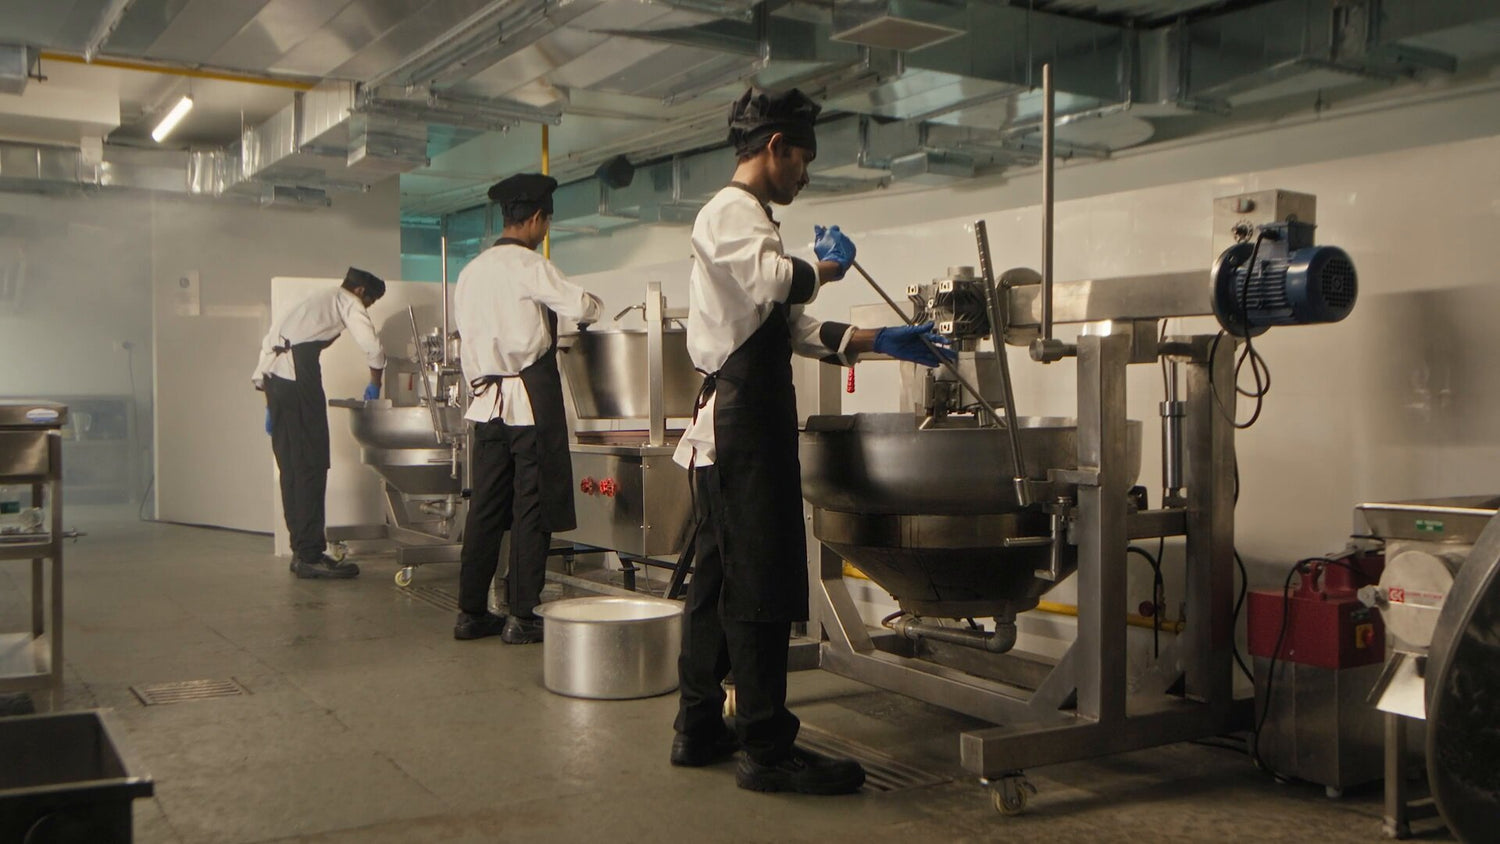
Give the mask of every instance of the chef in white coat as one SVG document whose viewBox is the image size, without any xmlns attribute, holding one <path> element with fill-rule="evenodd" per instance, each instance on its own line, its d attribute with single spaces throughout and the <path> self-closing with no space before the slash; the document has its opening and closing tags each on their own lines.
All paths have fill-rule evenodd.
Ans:
<svg viewBox="0 0 1500 844">
<path fill-rule="evenodd" d="M 815 118 L 821 108 L 796 89 L 781 93 L 750 89 L 731 107 L 729 139 L 739 159 L 731 182 L 703 207 L 693 226 L 687 341 L 694 366 L 705 374 L 696 417 L 677 448 L 676 461 L 690 468 L 697 528 L 693 577 L 687 595 L 680 662 L 680 703 L 670 760 L 675 765 L 697 767 L 720 761 L 742 748 L 736 774 L 740 788 L 833 795 L 858 790 L 865 778 L 854 760 L 830 758 L 794 745 L 800 722 L 785 707 L 790 624 L 808 619 L 807 559 L 797 447 L 798 419 L 790 362 L 793 352 L 835 364 L 851 364 L 860 352 L 877 352 L 930 366 L 940 363 L 933 349 L 947 343 L 927 326 L 864 329 L 811 317 L 802 310 L 824 283 L 840 279 L 854 261 L 855 244 L 836 227 L 815 227 L 815 263 L 787 256 L 770 204 L 788 205 L 808 182 L 807 166 L 816 156 Z M 722 680 L 733 670 L 737 705 L 733 731 L 724 725 Z"/>
<path fill-rule="evenodd" d="M 542 621 L 533 612 L 539 604 L 551 534 L 576 527 L 567 427 L 556 353 L 559 316 L 585 324 L 600 320 L 603 301 L 574 284 L 536 250 L 549 231 L 556 180 L 540 174 L 518 174 L 493 185 L 488 195 L 504 215 L 503 236 L 466 266 L 459 276 L 453 300 L 454 316 L 462 343 L 462 368 L 473 392 L 467 418 L 474 423 L 472 492 L 461 555 L 459 612 L 454 631 L 456 639 L 475 639 L 499 634 L 505 643 L 524 644 L 542 641 Z M 511 530 L 510 568 L 507 583 L 508 618 L 487 612 L 488 590 L 497 570 L 502 536 Z"/>
<path fill-rule="evenodd" d="M 360 568 L 352 562 L 337 562 L 325 554 L 325 495 L 330 456 L 327 410 L 320 365 L 320 352 L 347 330 L 365 354 L 371 377 L 363 396 L 368 401 L 379 397 L 386 359 L 367 310 L 385 294 L 386 282 L 369 272 L 350 267 L 342 285 L 317 292 L 298 303 L 273 324 L 263 340 L 252 384 L 267 395 L 267 425 L 279 471 L 283 509 L 293 551 L 292 572 L 302 579 L 357 577 Z"/>
</svg>

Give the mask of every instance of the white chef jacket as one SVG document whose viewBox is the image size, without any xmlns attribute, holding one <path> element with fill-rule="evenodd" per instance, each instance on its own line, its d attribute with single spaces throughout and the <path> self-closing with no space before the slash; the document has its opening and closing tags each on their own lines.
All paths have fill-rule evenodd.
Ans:
<svg viewBox="0 0 1500 844">
<path fill-rule="evenodd" d="M 785 255 L 781 235 L 768 210 L 746 189 L 730 184 L 713 197 L 697 215 L 692 234 L 693 265 L 690 276 L 687 340 L 689 354 L 696 368 L 707 373 L 717 372 L 735 350 L 745 343 L 774 312 L 772 306 L 793 296 L 793 260 Z M 856 357 L 845 352 L 855 327 L 835 322 L 822 322 L 804 313 L 803 304 L 790 305 L 788 316 L 792 343 L 795 353 L 844 365 L 854 364 Z M 683 466 L 709 466 L 716 460 L 713 395 L 684 434 L 674 454 L 674 461 Z"/>
<path fill-rule="evenodd" d="M 289 347 L 300 343 L 333 341 L 346 329 L 365 353 L 370 369 L 384 369 L 387 361 L 368 312 L 357 295 L 340 285 L 316 292 L 294 306 L 272 325 L 262 342 L 259 359 L 251 380 L 258 389 L 263 387 L 264 375 L 269 374 L 288 380 L 297 380 L 291 352 L 276 353 L 276 347 Z"/>
<path fill-rule="evenodd" d="M 520 244 L 504 242 L 487 249 L 468 264 L 459 275 L 453 298 L 453 316 L 461 338 L 462 366 L 465 377 L 471 381 L 488 376 L 515 376 L 540 358 L 551 345 L 546 309 L 554 311 L 560 318 L 598 323 L 604 310 L 602 300 L 573 283 L 539 253 Z M 500 421 L 511 426 L 535 425 L 530 397 L 522 380 L 517 377 L 480 388 L 480 394 L 474 397 L 465 418 L 478 422 Z"/>
</svg>

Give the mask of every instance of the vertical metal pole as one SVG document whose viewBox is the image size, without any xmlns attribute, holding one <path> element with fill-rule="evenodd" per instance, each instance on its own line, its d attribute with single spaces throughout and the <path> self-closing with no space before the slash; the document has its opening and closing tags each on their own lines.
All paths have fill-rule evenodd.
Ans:
<svg viewBox="0 0 1500 844">
<path fill-rule="evenodd" d="M 550 136 L 548 124 L 544 123 L 541 126 L 541 175 L 550 175 Z M 543 242 L 543 256 L 550 260 L 550 230 Z"/>
<path fill-rule="evenodd" d="M 446 364 L 453 363 L 449 360 L 450 326 L 450 318 L 448 248 L 447 218 L 445 215 L 440 222 L 440 253 L 442 296 L 442 340 L 441 363 Z M 413 338 L 419 342 L 419 338 Z"/>
<path fill-rule="evenodd" d="M 1182 638 L 1186 695 L 1206 702 L 1226 716 L 1232 700 L 1232 667 L 1234 583 L 1234 428 L 1217 406 L 1213 393 L 1214 385 L 1233 385 L 1234 342 L 1220 342 L 1214 360 L 1191 362 L 1187 367 L 1187 395 L 1183 429 L 1183 478 L 1186 490 L 1187 628 Z M 1200 347 L 1212 347 L 1208 342 L 1200 342 Z"/>
<path fill-rule="evenodd" d="M 1384 779 L 1384 806 L 1383 831 L 1386 837 L 1401 839 L 1410 837 L 1406 780 L 1405 748 L 1407 731 L 1404 717 L 1393 713 L 1385 713 Z"/>
<path fill-rule="evenodd" d="M 653 446 L 665 445 L 665 422 L 663 336 L 663 316 L 664 306 L 660 282 L 653 281 L 648 283 L 644 314 L 647 326 L 647 358 L 649 401 L 649 444 Z"/>
<path fill-rule="evenodd" d="M 52 566 L 51 599 L 52 605 L 50 639 L 51 647 L 49 671 L 51 676 L 50 710 L 58 710 L 61 705 L 61 691 L 64 666 L 63 649 L 64 616 L 63 595 L 63 538 L 62 443 L 60 431 L 49 433 L 49 449 L 51 508 L 51 547 L 50 551 Z"/>
<path fill-rule="evenodd" d="M 1043 288 L 1041 322 L 1041 340 L 1053 339 L 1053 284 L 1054 180 L 1054 93 L 1050 63 L 1042 65 L 1043 107 L 1042 132 L 1042 211 L 1043 221 L 1042 244 L 1042 274 Z"/>
<path fill-rule="evenodd" d="M 1126 637 L 1120 634 L 1126 627 L 1126 500 L 1131 473 L 1127 471 L 1126 370 L 1130 353 L 1129 335 L 1080 336 L 1078 346 L 1078 467 L 1098 470 L 1094 485 L 1081 485 L 1078 490 L 1078 634 L 1074 647 L 1079 657 L 1077 714 L 1105 723 L 1123 720 L 1126 714 Z"/>
</svg>

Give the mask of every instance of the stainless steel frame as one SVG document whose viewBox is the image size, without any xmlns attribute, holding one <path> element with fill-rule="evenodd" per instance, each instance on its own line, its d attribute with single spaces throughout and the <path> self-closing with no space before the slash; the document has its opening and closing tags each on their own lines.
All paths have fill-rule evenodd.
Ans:
<svg viewBox="0 0 1500 844">
<path fill-rule="evenodd" d="M 1187 506 L 1176 510 L 1131 515 L 1127 504 L 1125 384 L 1132 351 L 1130 334 L 1078 338 L 1078 467 L 1052 476 L 1076 486 L 1079 608 L 1077 640 L 1040 680 L 1034 667 L 1049 660 L 1019 651 L 990 658 L 993 676 L 1014 675 L 1013 682 L 993 679 L 928 659 L 914 659 L 910 647 L 889 635 L 870 635 L 843 579 L 843 560 L 820 544 L 816 545 L 816 619 L 826 633 L 819 659 L 824 669 L 1004 726 L 963 733 L 960 744 L 963 767 L 987 780 L 1029 767 L 1097 756 L 1218 734 L 1229 728 L 1232 699 L 1233 429 L 1215 405 L 1210 383 L 1232 384 L 1232 344 L 1222 343 L 1210 361 L 1211 336 L 1173 339 L 1164 350 L 1187 369 L 1183 470 Z M 1188 559 L 1187 630 L 1164 650 L 1160 665 L 1180 665 L 1182 669 L 1161 673 L 1141 694 L 1127 695 L 1125 645 L 1125 548 L 1142 530 L 1186 536 Z M 837 401 L 837 390 L 819 389 L 825 400 Z"/>
<path fill-rule="evenodd" d="M 62 702 L 64 624 L 63 543 L 67 536 L 63 527 L 62 443 L 60 427 L 66 421 L 67 409 L 60 405 L 40 402 L 6 406 L 0 420 L 0 485 L 30 485 L 31 506 L 48 508 L 50 519 L 48 533 L 0 535 L 0 560 L 30 560 L 31 623 L 29 631 L 0 634 L 0 693 L 41 692 L 41 707 L 56 710 Z M 40 424 L 26 421 L 25 408 L 40 406 L 55 412 L 51 421 Z M 50 562 L 50 579 L 44 564 Z"/>
</svg>

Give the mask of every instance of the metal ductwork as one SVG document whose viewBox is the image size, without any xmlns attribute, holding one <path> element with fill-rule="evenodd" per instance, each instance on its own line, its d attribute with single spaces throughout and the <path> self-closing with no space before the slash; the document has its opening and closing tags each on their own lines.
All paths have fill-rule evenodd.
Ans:
<svg viewBox="0 0 1500 844">
<path fill-rule="evenodd" d="M 17 95 L 23 94 L 30 79 L 32 67 L 36 57 L 36 52 L 26 46 L 14 45 L 0 45 L 0 94 Z"/>
</svg>

